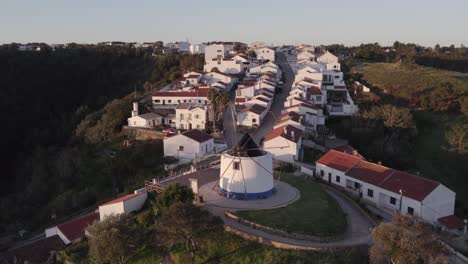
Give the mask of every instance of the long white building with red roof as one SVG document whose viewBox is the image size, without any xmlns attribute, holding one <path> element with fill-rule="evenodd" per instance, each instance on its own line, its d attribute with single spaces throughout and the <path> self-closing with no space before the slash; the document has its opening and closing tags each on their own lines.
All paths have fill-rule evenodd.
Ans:
<svg viewBox="0 0 468 264">
<path fill-rule="evenodd" d="M 316 162 L 316 176 L 331 184 L 339 186 L 349 191 L 356 193 L 365 201 L 374 205 L 380 209 L 391 213 L 398 211 L 404 214 L 412 214 L 430 223 L 441 223 L 448 218 L 454 218 L 455 198 L 456 194 L 445 186 L 439 182 L 369 162 L 357 156 L 334 150 L 330 150 Z"/>
</svg>

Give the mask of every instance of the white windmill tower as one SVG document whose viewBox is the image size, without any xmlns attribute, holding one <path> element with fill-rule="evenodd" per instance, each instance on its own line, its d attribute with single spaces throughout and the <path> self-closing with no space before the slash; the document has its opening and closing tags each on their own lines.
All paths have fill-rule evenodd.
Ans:
<svg viewBox="0 0 468 264">
<path fill-rule="evenodd" d="M 218 182 L 212 189 L 219 187 L 219 192 L 229 198 L 238 199 L 252 199 L 265 198 L 272 195 L 274 188 L 273 165 L 273 159 L 271 154 L 267 152 L 257 144 L 250 134 L 244 134 L 234 147 L 221 154 L 220 177 Z M 231 111 L 234 130 L 236 130 L 236 123 L 235 106 L 231 103 L 229 106 Z M 234 131 L 234 132 L 237 137 L 237 131 Z"/>
<path fill-rule="evenodd" d="M 269 197 L 273 194 L 274 184 L 272 155 L 261 149 L 249 134 L 245 134 L 234 148 L 225 152 L 221 156 L 221 166 L 220 171 L 221 173 L 219 182 L 220 192 L 224 194 L 227 198 L 240 199 L 256 199 Z"/>
</svg>

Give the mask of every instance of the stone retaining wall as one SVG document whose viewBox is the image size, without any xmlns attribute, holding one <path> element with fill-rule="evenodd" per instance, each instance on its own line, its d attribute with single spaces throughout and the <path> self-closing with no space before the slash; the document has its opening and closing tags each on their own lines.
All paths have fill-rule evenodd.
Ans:
<svg viewBox="0 0 468 264">
<path fill-rule="evenodd" d="M 225 211 L 226 218 L 227 217 L 249 227 L 263 231 L 274 235 L 278 235 L 283 237 L 301 240 L 318 242 L 323 243 L 327 243 L 336 241 L 344 239 L 344 234 L 339 235 L 335 236 L 330 236 L 322 237 L 302 234 L 294 233 L 289 233 L 285 231 L 265 226 L 259 224 L 242 218 L 238 216 L 231 212 Z"/>
<path fill-rule="evenodd" d="M 160 139 L 160 140 L 164 139 L 164 135 L 162 132 L 144 128 L 131 127 L 125 126 L 123 128 L 124 135 L 125 133 L 129 139 L 140 140 L 144 141 L 145 140 L 156 140 Z"/>
<path fill-rule="evenodd" d="M 225 231 L 232 233 L 241 237 L 247 240 L 257 242 L 266 245 L 281 249 L 288 250 L 314 251 L 327 252 L 333 252 L 347 249 L 352 247 L 345 246 L 339 247 L 319 247 L 303 246 L 287 243 L 275 241 L 257 236 L 249 233 L 244 232 L 226 225 L 224 227 Z"/>
</svg>

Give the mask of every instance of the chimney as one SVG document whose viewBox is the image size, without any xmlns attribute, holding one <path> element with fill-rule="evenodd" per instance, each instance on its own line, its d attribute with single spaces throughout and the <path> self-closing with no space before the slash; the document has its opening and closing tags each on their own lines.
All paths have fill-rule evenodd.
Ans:
<svg viewBox="0 0 468 264">
<path fill-rule="evenodd" d="M 133 105 L 132 117 L 138 116 L 138 102 L 134 102 Z"/>
<path fill-rule="evenodd" d="M 285 131 L 283 131 L 286 136 L 287 134 L 287 129 L 285 125 L 284 130 Z"/>
</svg>

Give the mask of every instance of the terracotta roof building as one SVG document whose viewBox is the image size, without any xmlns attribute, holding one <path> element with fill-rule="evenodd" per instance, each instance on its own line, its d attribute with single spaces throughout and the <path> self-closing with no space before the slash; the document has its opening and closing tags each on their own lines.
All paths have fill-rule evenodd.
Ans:
<svg viewBox="0 0 468 264">
<path fill-rule="evenodd" d="M 455 193 L 440 183 L 436 181 L 419 176 L 404 172 L 366 161 L 361 157 L 334 150 L 330 150 L 316 162 L 316 172 L 317 176 L 330 183 L 341 187 L 360 196 L 363 200 L 372 204 L 383 210 L 391 212 L 397 211 L 415 215 L 430 223 L 435 223 L 442 217 L 453 215 L 455 204 Z"/>
</svg>

